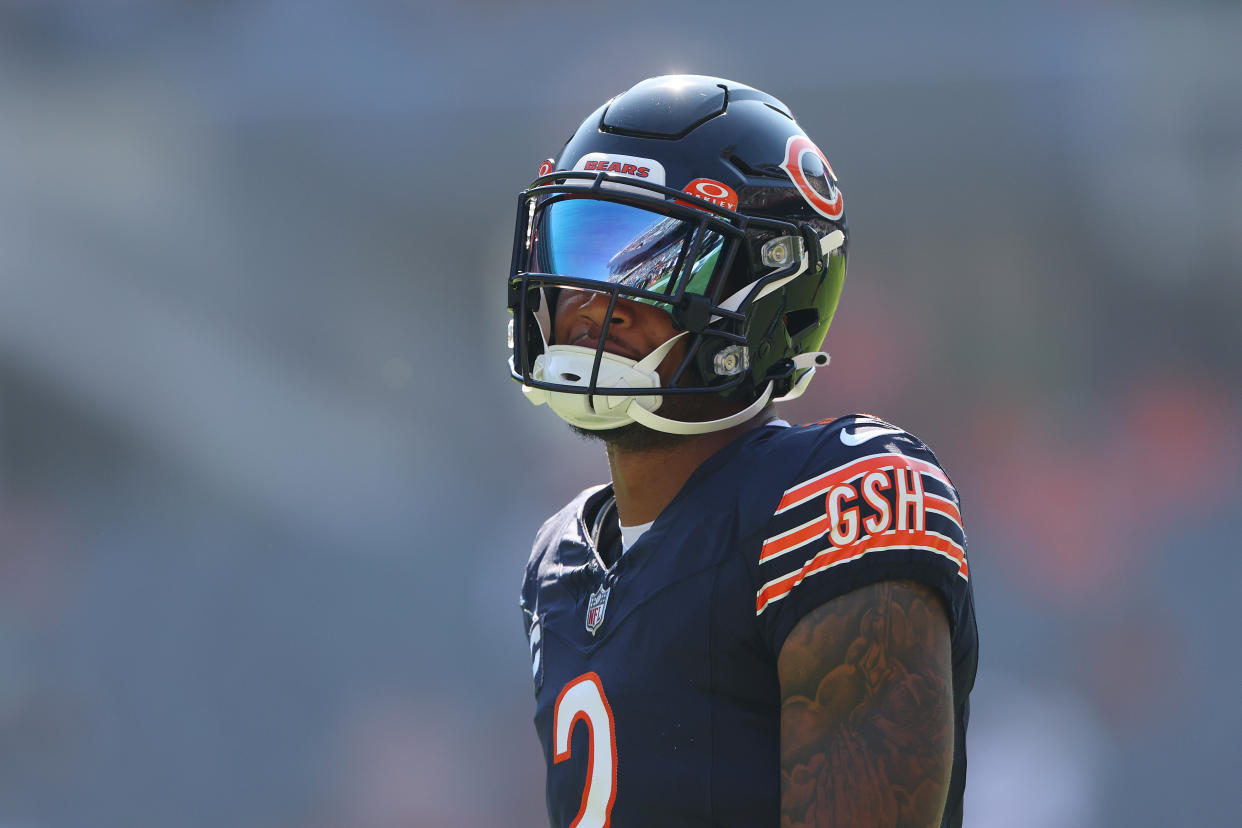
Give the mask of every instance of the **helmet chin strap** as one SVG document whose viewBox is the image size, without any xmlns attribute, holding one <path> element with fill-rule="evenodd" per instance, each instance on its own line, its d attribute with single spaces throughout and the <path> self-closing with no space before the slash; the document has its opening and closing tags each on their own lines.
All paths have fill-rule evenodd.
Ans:
<svg viewBox="0 0 1242 828">
<path fill-rule="evenodd" d="M 720 419 L 705 421 L 682 421 L 666 418 L 645 409 L 638 405 L 636 399 L 625 412 L 635 421 L 651 429 L 667 433 L 685 435 L 703 434 L 727 429 L 745 422 L 757 415 L 770 401 L 773 384 L 769 382 L 761 396 L 745 409 Z"/>
<path fill-rule="evenodd" d="M 684 421 L 671 419 L 654 413 L 664 400 L 660 395 L 624 396 L 555 391 L 523 386 L 524 395 L 535 405 L 547 404 L 563 419 L 575 426 L 589 430 L 612 430 L 635 422 L 657 431 L 681 435 L 705 434 L 730 428 L 753 419 L 772 399 L 773 385 L 770 381 L 758 398 L 743 410 L 719 419 L 704 421 Z M 656 388 L 661 382 L 657 369 L 677 341 L 689 333 L 684 331 L 673 336 L 641 360 L 637 361 L 606 352 L 601 355 L 595 386 L 605 388 Z M 551 345 L 536 360 L 532 373 L 533 379 L 581 387 L 585 391 L 589 386 L 598 349 L 591 347 Z M 791 399 L 800 395 L 808 385 L 815 368 L 827 365 L 829 355 L 819 352 L 795 355 L 795 370 L 807 369 L 789 393 L 778 399 Z"/>
<path fill-rule="evenodd" d="M 730 428 L 748 421 L 758 414 L 772 399 L 773 383 L 769 382 L 758 399 L 741 411 L 723 418 L 707 421 L 680 421 L 659 416 L 652 411 L 631 404 L 627 412 L 635 421 L 652 429 L 668 433 L 687 435 L 710 433 Z M 811 352 L 794 356 L 795 370 L 808 369 L 787 394 L 774 400 L 779 401 L 791 400 L 798 397 L 806 390 L 817 367 L 827 367 L 829 354 L 821 352 Z"/>
</svg>

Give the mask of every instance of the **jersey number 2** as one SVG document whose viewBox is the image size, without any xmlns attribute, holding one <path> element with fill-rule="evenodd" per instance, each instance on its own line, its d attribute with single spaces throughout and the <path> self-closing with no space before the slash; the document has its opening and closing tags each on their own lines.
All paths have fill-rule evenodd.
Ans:
<svg viewBox="0 0 1242 828">
<path fill-rule="evenodd" d="M 569 682 L 560 693 L 555 706 L 554 728 L 555 748 L 554 765 L 571 758 L 571 733 L 580 720 L 586 724 L 589 736 L 589 753 L 587 765 L 587 778 L 580 809 L 569 828 L 608 828 L 612 809 L 616 795 L 616 770 L 617 760 L 613 716 L 598 675 L 589 671 Z"/>
</svg>

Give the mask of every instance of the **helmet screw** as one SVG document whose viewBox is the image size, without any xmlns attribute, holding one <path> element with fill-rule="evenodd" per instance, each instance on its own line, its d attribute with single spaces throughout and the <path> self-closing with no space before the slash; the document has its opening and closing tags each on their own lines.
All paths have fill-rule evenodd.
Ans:
<svg viewBox="0 0 1242 828">
<path fill-rule="evenodd" d="M 746 350 L 742 345 L 732 344 L 718 351 L 713 358 L 713 367 L 717 376 L 734 376 L 742 373 L 749 368 L 749 358 Z"/>
</svg>

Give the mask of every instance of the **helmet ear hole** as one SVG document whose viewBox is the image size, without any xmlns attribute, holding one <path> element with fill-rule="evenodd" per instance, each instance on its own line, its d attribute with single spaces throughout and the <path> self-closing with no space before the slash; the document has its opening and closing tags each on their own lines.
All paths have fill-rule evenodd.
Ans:
<svg viewBox="0 0 1242 828">
<path fill-rule="evenodd" d="M 791 341 L 795 341 L 812 330 L 819 326 L 820 316 L 817 308 L 804 308 L 787 312 L 785 316 L 785 324 Z"/>
</svg>

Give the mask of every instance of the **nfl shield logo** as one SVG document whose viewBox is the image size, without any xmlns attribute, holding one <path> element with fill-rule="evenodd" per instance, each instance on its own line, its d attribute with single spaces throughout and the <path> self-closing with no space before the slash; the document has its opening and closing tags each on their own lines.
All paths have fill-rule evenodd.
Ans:
<svg viewBox="0 0 1242 828">
<path fill-rule="evenodd" d="M 604 621 L 605 612 L 610 590 L 602 584 L 589 598 L 586 616 L 586 629 L 593 637 Z"/>
</svg>

